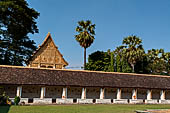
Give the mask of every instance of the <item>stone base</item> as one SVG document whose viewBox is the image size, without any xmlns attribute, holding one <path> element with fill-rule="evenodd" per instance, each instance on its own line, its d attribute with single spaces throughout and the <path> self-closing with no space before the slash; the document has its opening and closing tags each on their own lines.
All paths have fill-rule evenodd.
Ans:
<svg viewBox="0 0 170 113">
<path fill-rule="evenodd" d="M 96 103 L 101 104 L 111 104 L 111 99 L 96 99 Z"/>
<path fill-rule="evenodd" d="M 14 98 L 9 98 L 11 101 L 13 105 L 14 103 Z"/>
<path fill-rule="evenodd" d="M 28 104 L 28 98 L 21 98 L 20 103 L 23 103 Z"/>
<path fill-rule="evenodd" d="M 82 104 L 92 104 L 93 103 L 93 99 L 77 99 L 77 103 Z"/>
<path fill-rule="evenodd" d="M 56 103 L 59 104 L 73 104 L 73 99 L 56 99 Z"/>
<path fill-rule="evenodd" d="M 21 98 L 20 101 L 20 103 L 23 103 L 28 104 L 28 98 Z M 16 98 L 8 98 L 10 99 L 12 103 L 14 103 L 14 99 Z"/>
<path fill-rule="evenodd" d="M 129 99 L 129 103 L 132 104 L 143 104 L 143 102 L 144 104 L 143 99 Z"/>
<path fill-rule="evenodd" d="M 90 104 L 95 103 L 100 104 L 110 104 L 112 103 L 111 99 L 96 99 L 95 98 L 95 102 L 93 102 L 94 99 L 62 99 L 58 98 L 60 99 L 56 99 L 56 104 L 71 104 L 75 103 L 82 104 Z M 142 99 L 129 99 L 129 103 L 132 104 L 145 104 L 143 103 L 148 104 L 170 104 L 170 100 L 159 100 L 159 103 L 158 100 L 154 99 L 150 100 L 145 100 L 144 103 Z M 21 103 L 28 104 L 52 104 L 52 98 L 43 98 L 45 99 L 35 98 L 33 99 L 33 103 L 28 103 L 28 98 L 21 98 L 20 103 L 23 104 Z M 113 103 L 118 104 L 128 104 L 128 99 L 113 99 Z M 14 104 L 14 98 L 10 98 L 10 99 Z"/>
<path fill-rule="evenodd" d="M 145 103 L 148 104 L 158 104 L 158 100 L 153 99 L 151 100 L 145 100 Z"/>
<path fill-rule="evenodd" d="M 113 103 L 118 104 L 128 104 L 128 99 L 113 99 Z"/>
<path fill-rule="evenodd" d="M 159 100 L 159 104 L 170 104 L 170 100 Z"/>
<path fill-rule="evenodd" d="M 52 104 L 52 98 L 46 98 L 42 99 L 38 98 L 34 98 L 33 100 L 33 104 Z"/>
<path fill-rule="evenodd" d="M 8 98 L 13 102 L 14 102 L 14 98 Z"/>
</svg>

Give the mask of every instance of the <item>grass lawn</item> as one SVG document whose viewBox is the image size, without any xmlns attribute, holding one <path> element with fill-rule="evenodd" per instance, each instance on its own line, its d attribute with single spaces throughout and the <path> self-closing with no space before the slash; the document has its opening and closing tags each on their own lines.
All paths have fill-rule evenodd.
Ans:
<svg viewBox="0 0 170 113">
<path fill-rule="evenodd" d="M 155 109 L 170 109 L 170 105 L 117 105 L 113 104 L 107 105 L 97 104 L 99 105 L 51 105 L 33 106 L 10 106 L 12 107 L 4 106 L 0 106 L 0 113 L 134 113 L 135 110 Z"/>
</svg>

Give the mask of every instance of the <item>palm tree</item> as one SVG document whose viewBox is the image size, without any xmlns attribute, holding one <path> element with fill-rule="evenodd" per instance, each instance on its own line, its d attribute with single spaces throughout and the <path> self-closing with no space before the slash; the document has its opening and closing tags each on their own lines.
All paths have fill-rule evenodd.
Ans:
<svg viewBox="0 0 170 113">
<path fill-rule="evenodd" d="M 164 53 L 163 57 L 164 55 L 164 59 L 166 63 L 166 70 L 168 75 L 170 75 L 170 52 L 166 52 L 168 53 Z"/>
<path fill-rule="evenodd" d="M 84 68 L 85 70 L 86 60 L 86 49 L 91 46 L 91 45 L 93 42 L 95 38 L 94 37 L 95 33 L 94 28 L 95 30 L 95 24 L 92 24 L 90 20 L 84 21 L 83 20 L 78 22 L 78 26 L 76 27 L 76 31 L 80 34 L 75 35 L 75 38 L 78 43 L 79 41 L 80 46 L 84 48 Z"/>
<path fill-rule="evenodd" d="M 159 74 L 164 71 L 166 70 L 166 65 L 168 54 L 165 53 L 163 49 L 152 49 L 147 51 L 149 52 L 146 54 L 148 58 L 149 68 L 150 72 L 154 74 Z"/>
<path fill-rule="evenodd" d="M 138 60 L 142 59 L 144 54 L 144 50 L 141 44 L 142 42 L 142 41 L 139 37 L 135 36 L 131 35 L 133 36 L 129 36 L 125 38 L 124 37 L 123 44 L 125 44 L 124 53 L 125 57 L 126 57 L 128 62 L 131 66 L 132 68 L 133 73 L 134 71 L 135 65 Z"/>
</svg>

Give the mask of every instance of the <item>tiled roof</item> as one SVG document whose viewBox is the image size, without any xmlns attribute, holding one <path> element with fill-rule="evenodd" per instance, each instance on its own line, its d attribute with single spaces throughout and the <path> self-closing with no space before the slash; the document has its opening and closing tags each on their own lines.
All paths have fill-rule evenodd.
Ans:
<svg viewBox="0 0 170 113">
<path fill-rule="evenodd" d="M 127 88 L 141 88 L 170 89 L 170 77 L 168 76 L 153 75 L 139 74 L 126 73 L 106 72 L 89 71 L 75 70 L 66 70 L 50 69 L 30 68 L 26 67 L 6 66 L 0 66 L 0 84 L 6 84 L 27 85 L 47 85 L 52 86 L 50 85 L 59 86 L 71 86 L 92 87 L 106 87 Z"/>
</svg>

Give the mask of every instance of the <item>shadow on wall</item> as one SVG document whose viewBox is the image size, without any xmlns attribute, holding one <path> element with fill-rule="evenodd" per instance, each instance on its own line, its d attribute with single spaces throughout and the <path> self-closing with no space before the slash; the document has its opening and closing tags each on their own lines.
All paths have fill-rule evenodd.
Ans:
<svg viewBox="0 0 170 113">
<path fill-rule="evenodd" d="M 0 106 L 0 113 L 8 113 L 10 109 L 10 106 Z"/>
</svg>

